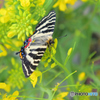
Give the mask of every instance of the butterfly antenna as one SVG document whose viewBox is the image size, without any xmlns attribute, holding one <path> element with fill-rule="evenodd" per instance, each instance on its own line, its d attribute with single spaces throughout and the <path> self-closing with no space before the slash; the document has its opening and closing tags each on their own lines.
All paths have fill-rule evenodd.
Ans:
<svg viewBox="0 0 100 100">
<path fill-rule="evenodd" d="M 68 36 L 67 35 L 66 33 L 66 35 L 58 37 L 55 38 L 60 38 Z"/>
<path fill-rule="evenodd" d="M 17 55 L 21 52 L 16 52 L 16 56 Z"/>
</svg>

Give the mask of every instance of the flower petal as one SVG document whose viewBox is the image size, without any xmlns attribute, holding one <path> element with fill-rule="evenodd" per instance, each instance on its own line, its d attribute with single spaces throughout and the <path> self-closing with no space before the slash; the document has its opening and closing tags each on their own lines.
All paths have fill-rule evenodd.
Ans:
<svg viewBox="0 0 100 100">
<path fill-rule="evenodd" d="M 61 11 L 65 11 L 67 8 L 65 3 L 64 2 L 60 2 L 59 7 L 59 8 Z"/>
<path fill-rule="evenodd" d="M 59 5 L 59 1 L 57 1 L 53 6 L 54 8 L 58 6 Z"/>
<path fill-rule="evenodd" d="M 2 56 L 6 56 L 7 55 L 7 51 L 5 49 L 2 45 L 0 45 L 0 49 L 3 51 L 0 53 L 0 58 Z"/>
</svg>

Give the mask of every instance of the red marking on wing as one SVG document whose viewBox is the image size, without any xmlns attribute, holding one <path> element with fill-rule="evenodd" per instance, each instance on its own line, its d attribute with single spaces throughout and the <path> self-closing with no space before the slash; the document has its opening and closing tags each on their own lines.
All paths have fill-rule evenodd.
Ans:
<svg viewBox="0 0 100 100">
<path fill-rule="evenodd" d="M 29 46 L 30 42 L 32 41 L 30 37 L 28 40 L 28 43 L 25 47 L 25 48 Z"/>
</svg>

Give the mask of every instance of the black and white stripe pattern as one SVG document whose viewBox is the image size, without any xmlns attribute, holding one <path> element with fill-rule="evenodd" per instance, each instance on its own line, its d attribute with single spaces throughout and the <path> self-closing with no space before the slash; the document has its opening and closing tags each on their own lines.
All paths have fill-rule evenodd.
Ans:
<svg viewBox="0 0 100 100">
<path fill-rule="evenodd" d="M 23 71 L 25 75 L 25 77 L 29 77 L 31 75 L 38 65 L 47 47 L 46 45 L 45 48 L 38 48 L 34 50 L 28 54 L 24 57 L 24 60 L 22 60 Z M 36 51 L 36 52 L 35 53 L 35 51 Z"/>
<path fill-rule="evenodd" d="M 53 33 L 55 25 L 56 17 L 56 15 L 54 11 L 51 12 L 41 20 L 37 26 L 36 25 L 36 30 L 39 31 L 44 32 L 42 33 L 52 32 Z"/>
<path fill-rule="evenodd" d="M 23 71 L 25 75 L 25 77 L 29 77 L 31 75 L 38 65 L 47 47 L 47 42 L 51 37 L 52 39 L 52 35 L 54 30 L 56 18 L 56 13 L 53 11 L 52 11 L 40 21 L 36 27 L 36 30 L 34 34 L 30 37 L 32 41 L 33 41 L 35 42 L 31 42 L 29 46 L 26 48 L 24 48 L 25 53 L 25 57 L 22 59 L 22 63 Z"/>
</svg>

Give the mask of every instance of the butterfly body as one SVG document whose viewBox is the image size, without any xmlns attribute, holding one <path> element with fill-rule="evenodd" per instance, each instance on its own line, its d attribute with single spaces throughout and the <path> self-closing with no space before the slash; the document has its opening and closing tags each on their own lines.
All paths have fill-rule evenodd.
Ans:
<svg viewBox="0 0 100 100">
<path fill-rule="evenodd" d="M 51 11 L 48 15 L 43 18 L 36 27 L 36 29 L 34 33 L 29 38 L 24 41 L 24 45 L 19 52 L 19 55 L 22 61 L 23 73 L 24 71 L 25 77 L 29 77 L 31 75 L 38 65 L 47 47 L 53 43 L 54 43 L 53 38 L 52 40 L 52 36 L 54 29 L 56 19 L 56 15 L 54 11 Z"/>
</svg>

